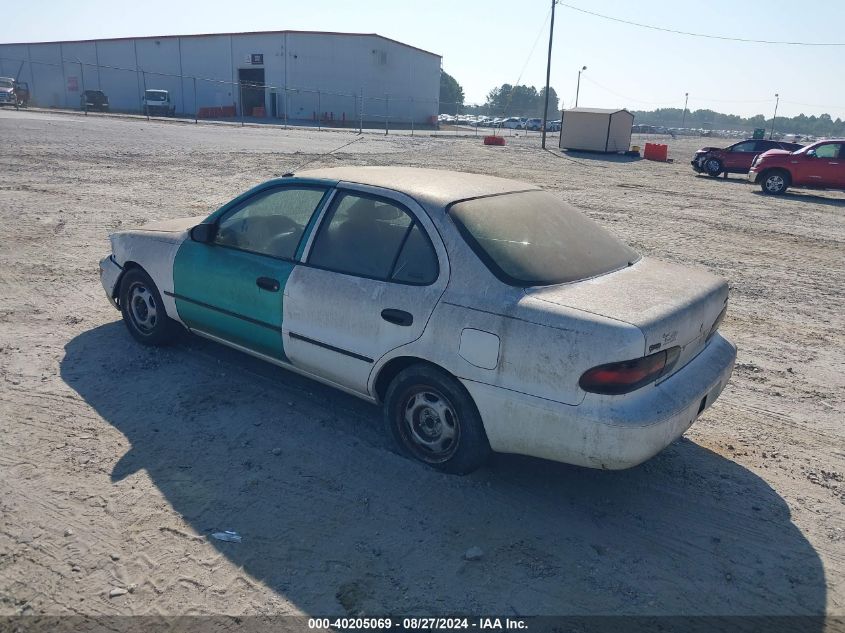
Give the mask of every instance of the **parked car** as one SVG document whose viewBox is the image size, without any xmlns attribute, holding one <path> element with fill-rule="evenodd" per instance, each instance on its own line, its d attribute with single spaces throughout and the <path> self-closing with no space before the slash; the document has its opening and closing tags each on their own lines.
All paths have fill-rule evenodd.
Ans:
<svg viewBox="0 0 845 633">
<path fill-rule="evenodd" d="M 792 151 L 800 149 L 803 145 L 780 141 L 761 139 L 747 139 L 724 148 L 712 147 L 705 147 L 698 150 L 692 159 L 691 164 L 694 171 L 716 177 L 730 173 L 747 173 L 756 155 L 772 149 L 778 149 Z"/>
<path fill-rule="evenodd" d="M 517 117 L 509 117 L 502 120 L 501 125 L 502 127 L 514 129 L 523 129 L 525 125 L 523 120 Z"/>
<path fill-rule="evenodd" d="M 558 197 L 525 183 L 476 174 L 397 167 L 352 167 L 311 170 L 266 182 L 238 196 L 207 217 L 170 220 L 111 234 L 112 252 L 100 261 L 101 279 L 109 300 L 120 310 L 130 335 L 144 345 L 163 345 L 184 329 L 384 406 L 385 425 L 405 453 L 431 466 L 452 473 L 467 473 L 482 465 L 492 451 L 518 453 L 597 468 L 624 469 L 650 458 L 683 433 L 720 394 L 732 372 L 736 348 L 717 331 L 727 307 L 728 284 L 707 272 L 643 257 Z"/>
<path fill-rule="evenodd" d="M 782 194 L 790 187 L 820 188 L 845 190 L 845 139 L 829 139 L 811 144 L 794 152 L 772 149 L 756 157 L 747 176 L 750 182 L 759 183 L 764 193 L 776 195 Z"/>
<path fill-rule="evenodd" d="M 542 130 L 542 126 L 543 124 L 542 119 L 538 118 L 528 118 L 525 124 L 525 128 L 529 130 L 538 131 Z"/>
<path fill-rule="evenodd" d="M 0 77 L 0 105 L 17 105 L 17 99 L 15 93 L 15 80 L 10 77 Z"/>
<path fill-rule="evenodd" d="M 93 111 L 108 112 L 110 107 L 107 96 L 101 90 L 85 90 L 80 96 L 80 108 L 87 111 Z"/>
<path fill-rule="evenodd" d="M 174 116 L 175 112 L 175 104 L 172 103 L 169 91 L 158 89 L 149 89 L 145 91 L 142 111 L 145 115 L 158 116 Z"/>
<path fill-rule="evenodd" d="M 560 132 L 562 125 L 562 120 L 556 120 L 552 121 L 547 121 L 547 131 L 556 132 Z"/>
</svg>

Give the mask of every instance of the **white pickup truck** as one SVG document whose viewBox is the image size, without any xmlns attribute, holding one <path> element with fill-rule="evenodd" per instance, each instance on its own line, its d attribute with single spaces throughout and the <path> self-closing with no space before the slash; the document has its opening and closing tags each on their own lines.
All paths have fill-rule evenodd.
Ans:
<svg viewBox="0 0 845 633">
<path fill-rule="evenodd" d="M 171 100 L 171 97 L 168 90 L 154 89 L 145 90 L 142 106 L 142 110 L 143 114 L 151 116 L 174 116 L 175 112 L 175 106 Z"/>
</svg>

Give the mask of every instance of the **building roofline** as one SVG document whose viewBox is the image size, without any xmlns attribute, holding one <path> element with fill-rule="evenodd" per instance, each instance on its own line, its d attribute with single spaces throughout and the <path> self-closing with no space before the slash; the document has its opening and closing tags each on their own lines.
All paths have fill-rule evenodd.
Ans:
<svg viewBox="0 0 845 633">
<path fill-rule="evenodd" d="M 45 44 L 72 44 L 96 42 L 162 39 L 169 38 L 187 38 L 223 36 L 258 35 L 282 35 L 289 34 L 312 35 L 337 35 L 363 37 L 375 37 L 442 59 L 442 55 L 375 33 L 362 33 L 304 30 L 269 30 L 265 31 L 228 32 L 220 33 L 181 34 L 146 36 L 138 36 L 103 38 L 94 38 L 75 40 L 64 40 L 29 42 L 0 42 L 0 45 L 15 45 L 19 46 Z"/>
</svg>

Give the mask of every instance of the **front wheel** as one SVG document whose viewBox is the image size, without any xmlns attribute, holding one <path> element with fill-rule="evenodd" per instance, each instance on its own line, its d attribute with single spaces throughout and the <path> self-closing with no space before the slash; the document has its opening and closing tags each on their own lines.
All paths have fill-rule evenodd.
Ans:
<svg viewBox="0 0 845 633">
<path fill-rule="evenodd" d="M 492 452 L 479 414 L 469 394 L 457 380 L 442 370 L 428 365 L 418 364 L 405 369 L 394 378 L 387 392 L 384 409 L 385 422 L 389 432 L 404 453 L 436 469 L 453 474 L 467 474 L 481 467 L 488 459 Z"/>
<path fill-rule="evenodd" d="M 760 185 L 763 193 L 773 195 L 779 195 L 784 193 L 789 187 L 789 177 L 787 173 L 781 170 L 773 170 L 763 175 Z"/>
<path fill-rule="evenodd" d="M 713 177 L 718 177 L 722 172 L 724 168 L 721 160 L 714 158 L 710 158 L 705 161 L 704 165 L 704 169 L 707 174 Z"/>
<path fill-rule="evenodd" d="M 120 290 L 120 307 L 124 322 L 131 335 L 140 343 L 151 346 L 160 346 L 172 343 L 179 331 L 178 324 L 167 316 L 160 294 L 151 278 L 142 269 L 134 268 L 126 272 L 123 277 Z"/>
</svg>

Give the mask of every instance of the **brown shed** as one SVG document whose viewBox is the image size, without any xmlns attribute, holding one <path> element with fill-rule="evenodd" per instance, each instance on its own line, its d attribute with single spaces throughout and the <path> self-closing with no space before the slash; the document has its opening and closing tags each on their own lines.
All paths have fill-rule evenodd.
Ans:
<svg viewBox="0 0 845 633">
<path fill-rule="evenodd" d="M 563 111 L 562 116 L 560 140 L 559 147 L 565 149 L 613 153 L 629 151 L 631 138 L 634 115 L 625 109 L 574 108 Z"/>
</svg>

